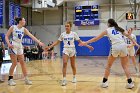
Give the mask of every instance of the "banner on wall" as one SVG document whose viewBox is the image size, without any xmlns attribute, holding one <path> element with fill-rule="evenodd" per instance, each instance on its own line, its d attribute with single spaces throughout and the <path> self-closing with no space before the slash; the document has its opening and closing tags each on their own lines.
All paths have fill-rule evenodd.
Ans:
<svg viewBox="0 0 140 93">
<path fill-rule="evenodd" d="M 9 2 L 9 26 L 16 24 L 15 23 L 14 18 L 16 17 L 20 17 L 21 15 L 21 10 L 20 5 L 16 4 L 13 2 Z"/>
<path fill-rule="evenodd" d="M 17 17 L 21 17 L 21 9 L 20 5 L 16 4 L 15 5 L 15 16 Z"/>
<path fill-rule="evenodd" d="M 2 26 L 3 22 L 3 0 L 0 0 L 0 26 Z"/>
<path fill-rule="evenodd" d="M 13 2 L 9 2 L 9 26 L 12 26 L 14 23 L 14 3 Z"/>
<path fill-rule="evenodd" d="M 26 36 L 23 37 L 22 44 L 25 45 L 35 45 L 35 41 L 33 41 L 30 37 L 26 35 Z"/>
<path fill-rule="evenodd" d="M 99 25 L 100 21 L 99 23 L 99 20 L 82 20 L 80 21 L 76 21 L 74 22 L 76 26 L 90 26 Z"/>
</svg>

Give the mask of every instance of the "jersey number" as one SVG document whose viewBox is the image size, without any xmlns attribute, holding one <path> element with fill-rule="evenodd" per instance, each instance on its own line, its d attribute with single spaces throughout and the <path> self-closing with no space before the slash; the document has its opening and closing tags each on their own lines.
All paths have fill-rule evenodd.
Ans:
<svg viewBox="0 0 140 93">
<path fill-rule="evenodd" d="M 70 45 L 70 41 L 69 40 L 67 44 Z"/>
<path fill-rule="evenodd" d="M 120 33 L 116 30 L 112 30 L 112 34 L 115 35 L 119 34 Z"/>
<path fill-rule="evenodd" d="M 127 44 L 131 44 L 131 42 L 128 38 L 127 40 Z"/>
<path fill-rule="evenodd" d="M 18 34 L 18 38 L 21 39 L 22 35 L 20 34 Z"/>
</svg>

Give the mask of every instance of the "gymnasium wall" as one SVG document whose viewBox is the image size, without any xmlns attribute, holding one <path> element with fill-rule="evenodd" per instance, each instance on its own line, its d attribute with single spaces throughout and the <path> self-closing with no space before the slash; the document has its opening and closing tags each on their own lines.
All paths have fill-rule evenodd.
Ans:
<svg viewBox="0 0 140 93">
<path fill-rule="evenodd" d="M 32 25 L 43 25 L 43 24 L 44 20 L 43 22 L 44 17 L 43 12 L 32 12 Z"/>
<path fill-rule="evenodd" d="M 59 25 L 42 25 L 38 26 L 29 26 L 28 29 L 31 29 L 29 30 L 33 32 L 34 34 L 36 32 L 37 39 L 38 38 L 44 43 L 47 45 L 49 42 L 50 41 L 56 41 L 60 35 L 61 33 L 61 26 Z M 59 45 L 54 48 L 54 49 L 57 54 L 58 52 L 58 57 L 60 54 L 60 45 Z"/>
<path fill-rule="evenodd" d="M 33 10 L 32 15 L 32 26 L 31 26 L 26 27 L 34 34 L 36 34 L 36 37 L 39 39 L 47 45 L 49 42 L 50 41 L 56 41 L 61 33 L 61 25 L 63 22 L 63 9 L 64 8 L 60 7 L 57 9 L 51 10 L 47 10 L 39 12 L 34 12 Z M 55 47 L 55 52 L 58 53 L 58 57 L 60 54 L 60 47 L 59 45 Z"/>
<path fill-rule="evenodd" d="M 39 25 L 61 25 L 63 22 L 63 9 L 64 8 L 60 7 L 57 9 L 58 8 L 50 10 L 46 10 L 39 12 L 34 12 L 33 10 L 32 15 L 32 24 L 33 26 L 36 25 L 34 26 Z"/>
<path fill-rule="evenodd" d="M 44 24 L 47 25 L 62 25 L 63 23 L 63 8 L 61 7 L 59 7 L 58 10 L 48 10 L 44 11 L 44 16 L 45 14 L 44 19 Z"/>
</svg>

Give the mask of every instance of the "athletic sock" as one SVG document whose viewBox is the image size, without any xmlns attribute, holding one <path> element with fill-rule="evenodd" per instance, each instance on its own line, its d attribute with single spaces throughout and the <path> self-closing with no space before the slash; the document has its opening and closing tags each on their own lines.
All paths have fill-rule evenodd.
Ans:
<svg viewBox="0 0 140 93">
<path fill-rule="evenodd" d="M 27 80 L 28 80 L 28 76 L 25 76 L 24 79 Z"/>
<path fill-rule="evenodd" d="M 63 77 L 63 80 L 66 80 L 66 77 Z"/>
<path fill-rule="evenodd" d="M 104 78 L 103 79 L 103 83 L 104 83 L 109 79 Z"/>
<path fill-rule="evenodd" d="M 127 79 L 128 83 L 130 84 L 132 81 L 131 77 L 130 79 Z"/>
<path fill-rule="evenodd" d="M 13 76 L 9 76 L 9 79 L 7 80 L 13 79 Z"/>
</svg>

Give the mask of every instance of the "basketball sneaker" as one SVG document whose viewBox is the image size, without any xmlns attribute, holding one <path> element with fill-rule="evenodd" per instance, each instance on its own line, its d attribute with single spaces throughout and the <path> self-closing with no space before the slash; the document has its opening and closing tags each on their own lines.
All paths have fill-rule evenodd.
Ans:
<svg viewBox="0 0 140 93">
<path fill-rule="evenodd" d="M 134 87 L 134 83 L 132 81 L 131 83 L 127 83 L 126 88 L 128 89 L 132 89 Z"/>
<path fill-rule="evenodd" d="M 103 88 L 107 88 L 108 86 L 108 81 L 104 82 L 106 83 L 102 82 L 101 87 Z"/>
<path fill-rule="evenodd" d="M 60 85 L 65 86 L 67 85 L 67 81 L 66 80 L 62 80 L 62 84 Z"/>
<path fill-rule="evenodd" d="M 73 77 L 72 83 L 76 83 L 77 82 L 76 77 Z"/>
<path fill-rule="evenodd" d="M 32 85 L 32 83 L 29 79 L 25 79 L 25 84 L 28 85 Z"/>
<path fill-rule="evenodd" d="M 16 84 L 13 79 L 9 79 L 11 80 L 8 80 L 8 85 L 13 86 L 17 85 Z"/>
</svg>

